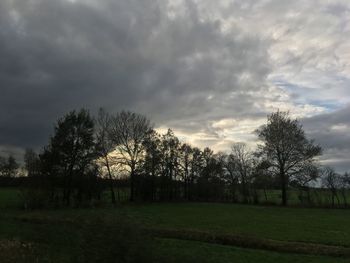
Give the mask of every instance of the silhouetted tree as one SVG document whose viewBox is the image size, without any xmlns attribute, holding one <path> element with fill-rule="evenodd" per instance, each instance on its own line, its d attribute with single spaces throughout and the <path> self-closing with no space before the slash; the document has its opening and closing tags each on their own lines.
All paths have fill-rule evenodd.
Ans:
<svg viewBox="0 0 350 263">
<path fill-rule="evenodd" d="M 245 143 L 234 143 L 231 148 L 231 161 L 232 161 L 236 171 L 239 175 L 239 179 L 241 187 L 241 193 L 243 198 L 243 202 L 247 203 L 249 199 L 249 186 L 252 174 L 253 166 L 253 157 L 252 152 L 249 151 Z"/>
<path fill-rule="evenodd" d="M 25 150 L 24 159 L 25 164 L 25 168 L 29 177 L 38 176 L 40 176 L 41 170 L 41 168 L 39 156 L 35 151 L 29 148 Z"/>
<path fill-rule="evenodd" d="M 225 183 L 223 179 L 224 169 L 220 161 L 210 148 L 206 147 L 202 153 L 202 168 L 199 176 L 197 180 L 198 198 L 201 200 L 209 201 L 210 200 L 222 200 L 224 195 Z"/>
<path fill-rule="evenodd" d="M 340 177 L 341 189 L 341 193 L 343 198 L 344 206 L 346 206 L 348 205 L 347 200 L 347 193 L 349 192 L 350 186 L 350 174 L 346 172 Z"/>
<path fill-rule="evenodd" d="M 267 124 L 258 129 L 257 132 L 259 138 L 264 144 L 259 146 L 260 155 L 265 157 L 270 162 L 270 170 L 279 176 L 282 194 L 282 205 L 287 205 L 287 190 L 289 183 L 291 177 L 299 173 L 305 166 L 310 164 L 314 161 L 314 157 L 321 154 L 321 147 L 314 144 L 313 140 L 308 140 L 300 123 L 295 119 L 291 119 L 288 112 L 277 111 L 268 116 Z"/>
<path fill-rule="evenodd" d="M 304 202 L 304 199 L 303 192 L 306 191 L 307 197 L 307 201 L 309 204 L 313 201 L 311 200 L 310 185 L 311 183 L 316 181 L 319 177 L 319 170 L 316 165 L 310 164 L 311 165 L 307 165 L 302 169 L 297 174 L 293 176 L 293 180 L 295 184 L 299 189 L 300 191 L 299 198 L 301 202 Z"/>
<path fill-rule="evenodd" d="M 340 202 L 338 195 L 338 189 L 340 188 L 341 180 L 339 174 L 338 174 L 330 167 L 326 167 L 321 170 L 322 174 L 322 180 L 323 186 L 330 190 L 331 193 L 332 207 L 336 206 L 335 205 L 335 199 L 337 199 L 337 202 L 339 206 Z"/>
<path fill-rule="evenodd" d="M 194 147 L 192 150 L 192 159 L 190 165 L 190 170 L 189 187 L 189 200 L 191 200 L 191 201 L 195 198 L 197 193 L 196 194 L 195 184 L 198 183 L 198 180 L 201 175 L 204 168 L 204 161 L 202 152 L 198 147 Z"/>
<path fill-rule="evenodd" d="M 153 130 L 148 135 L 145 139 L 143 143 L 145 151 L 145 154 L 143 166 L 143 172 L 151 178 L 151 182 L 150 189 L 143 189 L 143 191 L 147 190 L 149 198 L 153 201 L 157 198 L 157 178 L 161 173 L 162 167 L 163 153 L 161 150 L 161 136 L 157 132 Z"/>
<path fill-rule="evenodd" d="M 110 116 L 105 110 L 101 108 L 98 113 L 96 129 L 96 148 L 97 154 L 100 159 L 100 164 L 107 169 L 107 173 L 109 181 L 109 185 L 111 197 L 112 204 L 116 204 L 116 199 L 114 190 L 113 177 L 111 169 L 111 166 L 118 165 L 116 158 L 112 154 L 116 147 L 116 143 L 113 139 L 111 128 L 112 121 Z"/>
<path fill-rule="evenodd" d="M 180 156 L 179 157 L 180 144 L 180 140 L 176 137 L 171 129 L 168 129 L 167 133 L 162 136 L 162 144 L 161 148 L 163 161 L 162 176 L 162 189 L 163 187 L 162 195 L 162 199 L 168 199 L 172 200 L 174 197 L 174 182 L 177 178 L 179 174 L 179 165 L 178 167 Z"/>
<path fill-rule="evenodd" d="M 94 132 L 94 122 L 88 111 L 83 109 L 78 112 L 72 111 L 59 120 L 55 128 L 55 133 L 51 138 L 48 146 L 44 150 L 40 157 L 43 164 L 43 170 L 50 178 L 52 185 L 52 191 L 54 190 L 54 186 L 58 178 L 61 183 L 62 181 L 63 193 L 62 200 L 65 205 L 70 205 L 73 186 L 77 187 L 77 197 L 78 203 L 82 195 L 82 191 L 86 188 L 84 175 L 95 169 L 94 162 L 97 156 L 95 151 Z"/>
<path fill-rule="evenodd" d="M 185 199 L 189 199 L 190 180 L 191 167 L 191 163 L 193 160 L 193 151 L 192 147 L 188 144 L 185 143 L 181 145 L 180 150 L 180 159 L 179 164 L 182 171 L 182 180 L 184 183 L 184 197 Z"/>
<path fill-rule="evenodd" d="M 18 171 L 19 165 L 16 160 L 12 155 L 10 155 L 6 158 L 4 157 L 0 157 L 0 176 L 9 177 L 15 177 Z"/>
<path fill-rule="evenodd" d="M 224 171 L 225 169 L 224 177 L 229 187 L 230 196 L 232 201 L 236 202 L 238 198 L 237 195 L 237 190 L 239 182 L 239 174 L 237 171 L 236 167 L 236 163 L 233 155 L 231 154 L 226 154 L 222 153 L 220 157 L 219 157 L 221 161 Z"/>
<path fill-rule="evenodd" d="M 268 199 L 267 190 L 270 190 L 275 188 L 275 181 L 276 181 L 273 175 L 269 170 L 269 168 L 270 164 L 264 160 L 260 160 L 257 164 L 254 165 L 253 174 L 254 185 L 255 189 L 262 189 L 264 194 L 265 199 L 265 203 L 266 202 L 270 201 Z"/>
<path fill-rule="evenodd" d="M 135 181 L 136 171 L 141 165 L 143 161 L 144 146 L 143 142 L 152 129 L 150 122 L 145 116 L 135 113 L 127 111 L 123 111 L 111 117 L 110 135 L 113 142 L 115 142 L 118 161 L 121 165 L 125 166 L 129 169 L 130 175 L 130 201 L 134 201 L 135 197 Z"/>
</svg>

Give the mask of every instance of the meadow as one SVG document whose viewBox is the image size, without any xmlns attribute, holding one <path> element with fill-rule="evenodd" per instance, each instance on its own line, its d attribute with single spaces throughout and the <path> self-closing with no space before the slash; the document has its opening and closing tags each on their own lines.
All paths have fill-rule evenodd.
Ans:
<svg viewBox="0 0 350 263">
<path fill-rule="evenodd" d="M 37 210 L 27 211 L 20 209 L 20 192 L 16 189 L 0 189 L 0 248 L 1 262 L 117 262 L 114 253 L 123 254 L 123 262 L 204 262 L 350 262 L 350 210 L 268 206 L 262 206 L 214 203 L 158 203 L 124 204 L 113 207 L 106 206 L 82 209 Z"/>
</svg>

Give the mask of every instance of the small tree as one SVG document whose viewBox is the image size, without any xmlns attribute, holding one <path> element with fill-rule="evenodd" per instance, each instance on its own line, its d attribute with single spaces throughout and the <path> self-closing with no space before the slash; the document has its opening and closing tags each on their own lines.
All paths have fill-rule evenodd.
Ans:
<svg viewBox="0 0 350 263">
<path fill-rule="evenodd" d="M 288 112 L 277 111 L 268 116 L 267 124 L 262 126 L 257 132 L 259 138 L 263 143 L 263 145 L 259 145 L 259 152 L 270 164 L 270 169 L 275 175 L 279 176 L 282 195 L 282 205 L 287 205 L 287 191 L 290 180 L 291 177 L 297 174 L 304 169 L 304 167 L 313 163 L 315 157 L 321 154 L 322 151 L 320 146 L 314 144 L 314 140 L 308 140 L 302 127 L 298 120 L 294 119 L 291 119 Z"/>
</svg>

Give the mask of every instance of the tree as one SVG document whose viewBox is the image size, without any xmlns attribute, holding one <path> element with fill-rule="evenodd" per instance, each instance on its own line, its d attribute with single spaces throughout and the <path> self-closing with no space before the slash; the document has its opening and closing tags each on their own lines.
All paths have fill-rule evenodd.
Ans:
<svg viewBox="0 0 350 263">
<path fill-rule="evenodd" d="M 253 156 L 252 154 L 247 147 L 245 143 L 234 143 L 231 148 L 231 155 L 232 161 L 236 171 L 239 175 L 239 179 L 241 186 L 241 191 L 243 198 L 243 202 L 246 203 L 248 202 L 249 194 L 248 185 L 250 182 L 252 172 L 253 168 Z"/>
<path fill-rule="evenodd" d="M 331 191 L 332 207 L 334 207 L 335 203 L 335 198 L 336 198 L 339 206 L 340 202 L 338 195 L 338 190 L 341 186 L 341 177 L 330 167 L 326 167 L 321 171 L 322 173 L 322 180 L 323 186 L 330 190 Z"/>
<path fill-rule="evenodd" d="M 109 114 L 105 110 L 101 108 L 98 114 L 96 132 L 96 148 L 97 154 L 100 159 L 102 166 L 106 167 L 108 176 L 112 204 L 116 204 L 116 199 L 114 190 L 113 177 L 111 170 L 111 165 L 117 165 L 115 159 L 111 154 L 114 150 L 116 146 L 115 142 L 111 138 L 111 118 Z"/>
<path fill-rule="evenodd" d="M 347 194 L 349 190 L 350 186 L 350 173 L 346 172 L 342 175 L 341 176 L 341 191 L 343 199 L 344 205 L 345 206 L 347 206 Z"/>
<path fill-rule="evenodd" d="M 6 158 L 2 157 L 0 157 L 0 175 L 3 176 L 8 177 L 12 177 L 16 176 L 19 165 L 16 160 L 12 155 L 10 155 Z"/>
<path fill-rule="evenodd" d="M 306 191 L 307 195 L 307 201 L 310 205 L 311 201 L 310 186 L 311 183 L 316 181 L 319 177 L 319 172 L 320 172 L 317 166 L 310 164 L 311 165 L 306 165 L 301 171 L 294 176 L 293 180 L 295 185 L 300 189 L 299 200 L 303 203 L 305 199 L 303 195 L 303 191 Z"/>
<path fill-rule="evenodd" d="M 130 175 L 130 201 L 134 201 L 135 197 L 135 181 L 136 169 L 140 167 L 143 161 L 144 145 L 143 143 L 147 136 L 151 132 L 152 128 L 149 120 L 143 115 L 127 111 L 123 111 L 111 117 L 111 122 L 110 133 L 111 139 L 115 144 L 118 157 L 118 161 L 121 165 L 125 166 L 129 169 Z"/>
<path fill-rule="evenodd" d="M 174 190 L 173 188 L 174 182 L 177 178 L 179 174 L 180 144 L 179 140 L 171 129 L 168 129 L 167 133 L 162 135 L 162 144 L 161 148 L 163 160 L 162 161 L 163 165 L 162 172 L 162 186 L 163 190 L 162 194 L 162 198 L 173 199 L 174 197 Z"/>
<path fill-rule="evenodd" d="M 6 162 L 7 162 L 5 157 L 1 156 L 0 157 L 0 176 L 4 176 L 5 166 L 6 168 Z"/>
<path fill-rule="evenodd" d="M 25 168 L 29 177 L 38 176 L 40 175 L 40 169 L 41 169 L 39 156 L 36 152 L 29 148 L 25 150 L 24 159 L 25 164 Z"/>
<path fill-rule="evenodd" d="M 142 191 L 146 197 L 152 201 L 156 200 L 156 194 L 157 190 L 156 183 L 156 179 L 159 174 L 161 174 L 162 167 L 163 153 L 161 150 L 161 136 L 156 131 L 152 130 L 144 140 L 143 145 L 145 150 L 145 154 L 143 166 L 143 171 L 146 176 L 150 177 L 151 183 L 149 189 L 142 189 Z M 143 188 L 147 188 L 145 185 Z"/>
<path fill-rule="evenodd" d="M 282 195 L 282 205 L 287 205 L 287 191 L 289 183 L 291 177 L 299 173 L 304 167 L 313 163 L 315 157 L 321 154 L 322 150 L 320 146 L 314 144 L 314 140 L 308 140 L 302 127 L 298 120 L 294 119 L 291 119 L 288 112 L 277 111 L 268 116 L 267 124 L 256 131 L 260 140 L 263 142 L 263 145 L 259 145 L 260 156 L 263 156 L 270 164 L 270 169 L 275 175 L 279 176 Z"/>
<path fill-rule="evenodd" d="M 233 155 L 231 154 L 227 154 L 221 153 L 221 156 L 219 156 L 220 160 L 221 160 L 222 166 L 225 172 L 224 177 L 226 181 L 229 185 L 230 186 L 231 198 L 232 201 L 235 202 L 237 201 L 236 190 L 237 187 L 239 182 L 239 174 L 237 173 L 235 160 Z"/>
<path fill-rule="evenodd" d="M 181 145 L 180 150 L 180 160 L 179 164 L 181 168 L 182 172 L 182 179 L 184 183 L 184 195 L 185 199 L 189 199 L 190 176 L 191 169 L 190 165 L 193 160 L 193 151 L 192 147 L 189 144 L 185 143 Z"/>
<path fill-rule="evenodd" d="M 96 158 L 94 135 L 94 121 L 87 110 L 82 109 L 78 112 L 74 111 L 70 112 L 62 118 L 58 120 L 54 134 L 51 138 L 48 146 L 44 150 L 44 152 L 39 156 L 43 164 L 43 169 L 47 176 L 51 177 L 52 187 L 54 188 L 55 179 L 61 179 L 63 190 L 62 202 L 66 205 L 70 205 L 74 182 L 77 189 L 77 198 L 78 202 L 81 201 L 82 195 L 82 191 L 91 187 L 84 184 L 86 182 L 91 181 L 83 177 L 84 174 L 91 174 L 91 171 L 95 171 L 94 161 Z"/>
</svg>

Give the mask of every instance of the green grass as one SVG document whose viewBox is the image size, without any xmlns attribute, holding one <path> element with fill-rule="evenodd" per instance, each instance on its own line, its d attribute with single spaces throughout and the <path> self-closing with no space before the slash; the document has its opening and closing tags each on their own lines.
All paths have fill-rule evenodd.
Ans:
<svg viewBox="0 0 350 263">
<path fill-rule="evenodd" d="M 350 210 L 315 209 L 270 207 L 241 205 L 225 204 L 199 203 L 184 203 L 182 204 L 157 204 L 128 207 L 123 209 L 128 214 L 152 226 L 168 228 L 205 230 L 217 233 L 229 233 L 280 240 L 312 242 L 317 243 L 350 246 Z"/>
<path fill-rule="evenodd" d="M 0 186 L 0 209 L 11 208 L 18 208 L 20 207 L 22 203 L 20 195 L 20 190 L 17 188 L 11 188 L 9 187 L 5 188 L 1 188 Z"/>
<path fill-rule="evenodd" d="M 260 250 L 246 249 L 205 243 L 192 241 L 185 241 L 169 239 L 157 239 L 158 250 L 157 252 L 161 259 L 166 254 L 166 262 L 174 262 L 191 263 L 195 262 L 208 263 L 229 263 L 233 262 L 238 263 L 253 263 L 262 262 L 267 263 L 271 262 L 298 263 L 343 263 L 348 262 L 348 259 L 324 257 L 309 255 L 304 255 L 286 254 Z"/>
<path fill-rule="evenodd" d="M 228 204 L 206 203 L 168 203 L 164 204 L 127 205 L 112 209 L 84 209 L 80 210 L 68 209 L 64 210 L 38 211 L 24 213 L 16 212 L 9 212 L 6 214 L 36 218 L 65 218 L 77 220 L 89 219 L 100 217 L 107 221 L 111 222 L 121 213 L 129 216 L 147 226 L 154 227 L 177 229 L 187 229 L 207 231 L 216 233 L 246 235 L 254 237 L 276 239 L 274 240 L 298 241 L 337 245 L 350 247 L 350 210 L 340 209 L 287 208 Z"/>
<path fill-rule="evenodd" d="M 266 207 L 262 206 L 210 203 L 179 203 L 127 204 L 111 208 L 47 210 L 26 211 L 15 209 L 21 206 L 19 191 L 15 189 L 0 189 L 0 254 L 19 255 L 11 250 L 3 251 L 2 242 L 33 244 L 35 259 L 40 258 L 39 262 L 76 262 L 76 258 L 83 254 L 87 236 L 94 240 L 91 251 L 97 250 L 96 254 L 105 254 L 97 252 L 106 250 L 106 243 L 113 243 L 115 236 L 110 236 L 108 231 L 97 239 L 99 230 L 109 226 L 118 225 L 121 218 L 126 218 L 139 226 L 158 229 L 171 229 L 179 231 L 201 231 L 218 235 L 228 234 L 249 237 L 291 242 L 292 241 L 350 247 L 350 210 L 340 209 L 288 208 L 273 206 Z M 348 258 L 336 258 L 324 256 L 296 254 L 228 246 L 194 241 L 158 237 L 147 243 L 152 247 L 153 255 L 153 262 L 215 262 L 343 262 L 349 262 Z M 27 253 L 20 244 L 15 250 Z M 31 262 L 28 254 L 26 263 Z M 26 262 L 14 260 L 6 262 Z"/>
<path fill-rule="evenodd" d="M 304 263 L 308 262 L 333 263 L 337 262 L 342 263 L 348 262 L 348 259 L 340 258 L 323 257 L 312 255 L 289 254 L 253 249 L 248 249 L 232 247 L 193 241 L 189 241 L 161 238 L 153 240 L 151 245 L 153 252 L 153 258 L 152 262 L 180 262 L 184 263 L 193 261 L 206 263 L 229 262 L 245 263 L 256 262 L 283 262 Z M 29 221 L 14 221 L 7 218 L 1 220 L 0 240 L 9 239 L 21 240 L 21 242 L 34 244 L 36 248 L 35 256 L 27 257 L 25 261 L 15 261 L 18 262 L 58 262 L 63 263 L 76 262 L 77 258 L 81 255 L 83 246 L 82 237 L 89 228 L 85 229 L 78 228 L 69 224 L 34 223 Z M 103 249 L 106 243 L 97 241 L 93 244 L 95 249 Z M 18 252 L 17 247 L 13 254 L 8 256 L 16 256 Z"/>
</svg>

